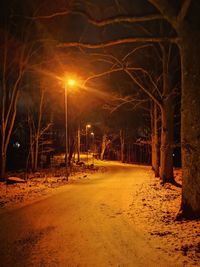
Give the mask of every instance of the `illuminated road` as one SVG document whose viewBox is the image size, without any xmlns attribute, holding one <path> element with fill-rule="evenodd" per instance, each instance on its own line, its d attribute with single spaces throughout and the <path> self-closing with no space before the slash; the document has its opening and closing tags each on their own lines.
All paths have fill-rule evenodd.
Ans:
<svg viewBox="0 0 200 267">
<path fill-rule="evenodd" d="M 132 201 L 133 192 L 137 189 L 144 179 L 149 179 L 149 168 L 135 166 L 106 163 L 109 169 L 107 173 L 98 173 L 86 180 L 60 188 L 57 193 L 47 198 L 11 212 L 7 213 L 1 215 L 0 226 L 0 267 L 28 267 L 32 266 L 37 267 L 49 267 L 60 266 L 64 267 L 87 266 L 101 267 L 114 266 L 126 267 L 127 266 L 165 267 L 176 266 L 167 261 L 166 256 L 161 254 L 162 252 L 154 249 L 154 246 L 147 241 L 143 233 L 138 230 L 134 224 L 134 219 L 131 220 L 128 215 L 130 211 L 130 205 Z"/>
</svg>

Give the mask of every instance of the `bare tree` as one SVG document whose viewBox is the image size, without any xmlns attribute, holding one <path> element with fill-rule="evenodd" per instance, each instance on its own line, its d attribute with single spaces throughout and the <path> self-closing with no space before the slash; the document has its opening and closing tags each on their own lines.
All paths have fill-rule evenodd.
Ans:
<svg viewBox="0 0 200 267">
<path fill-rule="evenodd" d="M 43 146 L 46 141 L 43 138 L 45 134 L 50 128 L 52 125 L 52 123 L 48 123 L 44 125 L 43 125 L 42 121 L 44 113 L 45 94 L 45 90 L 41 87 L 41 93 L 40 93 L 38 109 L 37 110 L 36 106 L 34 102 L 34 111 L 33 109 L 31 113 L 29 108 L 28 116 L 29 134 L 30 149 L 29 147 L 28 161 L 30 157 L 31 164 L 31 168 L 33 171 L 37 171 L 39 162 L 39 156 L 41 151 L 41 147 Z M 37 118 L 34 117 L 36 116 Z"/>
<path fill-rule="evenodd" d="M 124 156 L 125 142 L 125 130 L 124 129 L 120 129 L 120 144 L 121 150 L 120 148 L 121 152 L 121 157 L 120 157 L 122 164 L 124 161 Z"/>
<path fill-rule="evenodd" d="M 151 110 L 151 136 L 152 158 L 152 169 L 153 169 L 155 173 L 155 177 L 159 177 L 160 156 L 160 150 L 159 137 L 158 122 L 159 118 L 158 113 L 158 108 L 155 102 L 152 101 Z"/>
<path fill-rule="evenodd" d="M 1 67 L 0 100 L 0 110 L 1 116 L 0 123 L 1 121 L 0 128 L 1 133 L 0 144 L 0 179 L 5 179 L 7 151 L 16 116 L 17 109 L 17 105 L 19 97 L 20 87 L 22 87 L 22 82 L 27 64 L 30 55 L 30 51 L 26 44 L 22 44 L 12 37 L 11 37 L 9 33 L 5 31 L 2 35 L 3 42 L 1 44 Z"/>
<path fill-rule="evenodd" d="M 200 217 L 200 138 L 199 139 L 200 131 L 200 92 L 199 88 L 200 58 L 200 49 L 199 45 L 200 39 L 200 34 L 198 30 L 200 24 L 199 17 L 199 11 L 200 9 L 198 1 L 190 0 L 186 0 L 182 1 L 179 11 L 175 3 L 176 2 L 165 0 L 146 0 L 150 3 L 159 11 L 157 13 L 145 16 L 115 16 L 115 17 L 102 20 L 96 20 L 84 12 L 77 12 L 81 15 L 87 17 L 89 22 L 99 27 L 110 25 L 113 23 L 121 23 L 126 22 L 130 23 L 149 22 L 160 20 L 165 20 L 169 23 L 176 34 L 169 36 L 159 37 L 151 36 L 124 38 L 102 42 L 97 44 L 78 42 L 63 42 L 58 45 L 60 47 L 65 47 L 76 46 L 84 48 L 103 48 L 123 44 L 141 42 L 165 42 L 167 40 L 171 42 L 176 43 L 179 48 L 181 60 L 182 94 L 181 134 L 182 154 L 183 180 L 183 184 L 182 203 L 181 207 L 183 215 L 187 217 Z M 67 10 L 64 15 L 69 14 Z"/>
<path fill-rule="evenodd" d="M 142 67 L 131 66 L 130 62 L 129 57 L 134 55 L 140 49 L 146 48 L 146 46 L 137 47 L 127 54 L 121 61 L 115 57 L 110 55 L 102 55 L 110 60 L 113 67 L 107 71 L 102 72 L 98 74 L 88 77 L 85 83 L 90 81 L 92 79 L 101 77 L 112 73 L 124 71 L 128 75 L 132 82 L 138 86 L 145 94 L 148 97 L 157 105 L 161 112 L 161 124 L 162 128 L 161 135 L 160 160 L 160 177 L 163 183 L 170 182 L 174 183 L 173 166 L 173 127 L 174 123 L 173 120 L 174 116 L 173 111 L 173 107 L 174 91 L 171 83 L 170 68 L 169 64 L 170 60 L 170 53 L 171 47 L 166 44 L 159 44 L 161 52 L 161 58 L 156 60 L 161 60 L 162 66 L 161 71 L 162 73 L 160 78 L 162 81 L 160 88 L 157 84 L 158 74 L 151 75 L 148 70 L 147 70 Z M 122 106 L 125 103 L 131 103 L 136 106 L 144 102 L 133 97 L 128 96 L 123 99 L 113 110 L 115 110 Z M 158 142 L 157 137 L 156 142 L 156 148 L 154 147 L 155 143 L 153 143 L 152 149 L 153 157 L 157 157 Z M 155 166 L 156 170 L 156 176 L 158 176 L 159 170 L 159 165 Z M 159 162 L 158 158 L 156 158 L 157 165 Z M 154 82 L 154 76 L 156 77 Z M 126 62 L 129 60 L 129 63 Z M 156 155 L 153 153 L 157 153 Z"/>
</svg>

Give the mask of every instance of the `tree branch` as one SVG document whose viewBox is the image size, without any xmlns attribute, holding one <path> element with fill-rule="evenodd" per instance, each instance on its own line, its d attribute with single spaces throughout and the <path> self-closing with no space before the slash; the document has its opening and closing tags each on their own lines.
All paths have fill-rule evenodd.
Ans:
<svg viewBox="0 0 200 267">
<path fill-rule="evenodd" d="M 133 54 L 138 50 L 152 46 L 151 44 L 145 44 L 145 45 L 137 47 L 130 51 L 127 55 L 123 57 L 122 61 L 124 62 L 127 58 Z"/>
<path fill-rule="evenodd" d="M 135 83 L 150 97 L 160 108 L 162 105 L 154 95 L 147 89 L 136 79 L 135 78 L 132 74 L 128 69 L 124 69 L 124 70 L 128 75 L 134 82 Z"/>
<path fill-rule="evenodd" d="M 106 41 L 101 43 L 91 44 L 93 43 L 85 43 L 73 42 L 69 42 L 61 43 L 57 45 L 58 48 L 73 47 L 88 48 L 93 49 L 109 47 L 122 44 L 135 43 L 148 43 L 146 42 L 152 43 L 156 43 L 170 41 L 174 43 L 176 43 L 178 42 L 178 38 L 176 37 L 131 37 L 129 38 L 119 39 L 110 41 Z"/>
<path fill-rule="evenodd" d="M 148 2 L 152 4 L 152 5 L 158 9 L 158 10 L 162 15 L 171 25 L 175 29 L 177 29 L 177 17 L 176 12 L 172 5 L 170 1 L 166 0 L 148 0 Z"/>
<path fill-rule="evenodd" d="M 183 3 L 177 18 L 178 23 L 182 22 L 184 19 L 186 15 L 188 10 L 191 3 L 191 0 L 185 0 Z"/>
<path fill-rule="evenodd" d="M 89 77 L 85 80 L 83 85 L 84 85 L 85 87 L 86 83 L 95 78 L 97 78 L 105 76 L 108 74 L 109 74 L 121 71 L 123 70 L 123 67 L 121 67 L 119 68 L 113 69 L 103 72 L 96 74 L 93 75 Z"/>
<path fill-rule="evenodd" d="M 27 17 L 28 19 L 37 20 L 41 20 L 50 19 L 61 16 L 72 15 L 81 15 L 81 16 L 86 18 L 88 22 L 94 25 L 99 27 L 106 26 L 117 23 L 132 23 L 149 21 L 156 20 L 162 20 L 163 18 L 163 16 L 159 14 L 152 14 L 144 16 L 139 16 L 141 17 L 135 16 L 136 17 L 130 16 L 124 16 L 120 15 L 110 18 L 99 20 L 95 19 L 92 17 L 87 13 L 83 11 L 69 10 L 65 10 L 63 11 L 55 12 L 55 13 L 47 15 L 44 15 L 32 17 Z"/>
</svg>

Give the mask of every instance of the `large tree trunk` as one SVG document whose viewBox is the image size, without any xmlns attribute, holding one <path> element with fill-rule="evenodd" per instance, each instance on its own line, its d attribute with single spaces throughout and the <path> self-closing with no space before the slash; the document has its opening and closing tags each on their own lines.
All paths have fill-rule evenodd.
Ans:
<svg viewBox="0 0 200 267">
<path fill-rule="evenodd" d="M 169 182 L 173 182 L 174 181 L 173 170 L 173 123 L 174 125 L 173 118 L 173 106 L 170 100 L 171 99 L 169 99 L 164 102 L 162 110 L 161 108 L 161 119 L 162 123 L 161 130 L 161 138 L 160 159 L 160 177 L 163 183 Z"/>
<path fill-rule="evenodd" d="M 182 159 L 183 177 L 182 207 L 182 212 L 185 217 L 200 217 L 200 45 L 200 38 L 199 29 L 198 32 L 188 26 L 188 29 L 184 29 L 180 44 L 179 43 L 181 57 L 182 73 L 182 101 L 181 124 Z"/>
<path fill-rule="evenodd" d="M 159 139 L 158 122 L 158 108 L 155 102 L 152 101 L 151 112 L 151 134 L 152 144 L 151 148 L 152 154 L 152 169 L 153 169 L 155 173 L 155 177 L 159 177 L 159 173 L 160 155 L 160 150 Z"/>
<path fill-rule="evenodd" d="M 173 156 L 174 122 L 174 105 L 173 100 L 174 100 L 171 82 L 171 79 L 169 71 L 169 59 L 168 44 L 161 44 L 160 46 L 162 51 L 163 71 L 163 91 L 162 95 L 161 116 L 161 137 L 160 160 L 160 177 L 163 183 L 170 182 L 174 182 L 173 169 Z"/>
</svg>

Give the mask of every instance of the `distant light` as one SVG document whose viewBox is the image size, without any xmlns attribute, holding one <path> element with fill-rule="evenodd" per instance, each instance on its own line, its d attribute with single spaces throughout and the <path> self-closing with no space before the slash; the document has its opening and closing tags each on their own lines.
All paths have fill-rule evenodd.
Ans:
<svg viewBox="0 0 200 267">
<path fill-rule="evenodd" d="M 176 154 L 173 154 L 173 158 L 175 155 Z"/>
<path fill-rule="evenodd" d="M 21 148 L 19 147 L 21 146 L 19 142 L 15 142 L 13 145 L 13 147 L 17 148 Z"/>
<path fill-rule="evenodd" d="M 94 136 L 94 132 L 91 132 L 91 135 Z"/>
<path fill-rule="evenodd" d="M 92 125 L 88 124 L 87 123 L 86 128 L 91 128 L 91 126 Z"/>
</svg>

